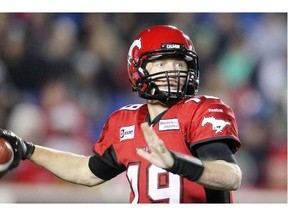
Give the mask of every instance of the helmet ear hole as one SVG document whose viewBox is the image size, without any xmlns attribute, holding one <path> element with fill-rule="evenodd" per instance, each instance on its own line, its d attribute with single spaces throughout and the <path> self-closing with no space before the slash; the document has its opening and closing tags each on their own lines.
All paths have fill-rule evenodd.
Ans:
<svg viewBox="0 0 288 216">
<path fill-rule="evenodd" d="M 138 89 L 142 89 L 144 85 L 142 84 L 144 83 L 139 83 L 141 82 L 137 83 L 137 87 Z"/>
</svg>

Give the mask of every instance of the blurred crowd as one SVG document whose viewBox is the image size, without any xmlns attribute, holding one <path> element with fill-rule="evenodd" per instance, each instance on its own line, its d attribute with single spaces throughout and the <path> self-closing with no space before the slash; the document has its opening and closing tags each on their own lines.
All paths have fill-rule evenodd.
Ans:
<svg viewBox="0 0 288 216">
<path fill-rule="evenodd" d="M 47 147 L 88 155 L 92 153 L 92 147 L 98 138 L 104 123 L 110 113 L 127 104 L 145 102 L 132 91 L 127 77 L 126 59 L 129 46 L 137 34 L 148 26 L 158 24 L 169 24 L 177 26 L 190 36 L 199 55 L 200 69 L 200 85 L 199 94 L 218 96 L 235 110 L 242 146 L 235 156 L 243 172 L 242 187 L 263 188 L 282 190 L 287 190 L 287 38 L 287 13 L 282 13 L 0 13 L 0 127 L 11 130 L 23 138 Z M 46 171 L 25 160 L 19 167 L 0 180 L 18 183 L 30 183 L 67 184 Z"/>
</svg>

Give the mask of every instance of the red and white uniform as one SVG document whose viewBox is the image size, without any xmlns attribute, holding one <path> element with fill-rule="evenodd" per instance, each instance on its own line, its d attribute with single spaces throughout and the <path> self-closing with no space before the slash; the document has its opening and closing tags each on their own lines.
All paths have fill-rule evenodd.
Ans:
<svg viewBox="0 0 288 216">
<path fill-rule="evenodd" d="M 113 113 L 104 127 L 100 138 L 94 147 L 94 151 L 101 155 L 112 145 L 116 155 L 116 159 L 118 163 L 126 167 L 126 175 L 131 187 L 130 203 L 151 203 L 155 202 L 178 203 L 197 203 L 206 202 L 205 192 L 203 186 L 179 176 L 168 172 L 151 164 L 144 159 L 137 155 L 136 150 L 140 148 L 149 151 L 143 136 L 140 125 L 147 120 L 148 110 L 146 104 L 127 105 Z M 240 143 L 238 137 L 238 130 L 233 111 L 219 99 L 211 96 L 195 96 L 195 97 L 182 100 L 167 110 L 162 117 L 153 127 L 158 136 L 164 141 L 167 149 L 191 155 L 190 149 L 195 145 L 199 145 L 207 141 L 220 140 L 229 140 L 230 148 L 234 154 L 240 147 Z"/>
</svg>

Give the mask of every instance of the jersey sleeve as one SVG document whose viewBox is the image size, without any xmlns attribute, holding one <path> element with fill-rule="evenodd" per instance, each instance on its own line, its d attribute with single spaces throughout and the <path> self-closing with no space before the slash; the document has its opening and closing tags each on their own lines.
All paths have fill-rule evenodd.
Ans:
<svg viewBox="0 0 288 216">
<path fill-rule="evenodd" d="M 197 100 L 193 102 L 197 104 L 196 112 L 193 113 L 192 122 L 190 122 L 188 134 L 189 143 L 191 144 L 190 148 L 192 149 L 199 144 L 214 141 L 219 141 L 227 143 L 231 151 L 234 153 L 240 148 L 240 141 L 238 135 L 238 129 L 234 113 L 232 109 L 221 100 L 219 98 L 209 97 L 202 97 Z"/>
<path fill-rule="evenodd" d="M 111 114 L 104 125 L 100 135 L 100 137 L 94 145 L 93 147 L 93 151 L 94 153 L 98 153 L 99 155 L 103 155 L 106 150 L 107 149 L 114 143 L 116 142 L 116 135 L 115 131 L 117 131 L 114 124 L 115 120 L 114 118 L 114 114 Z"/>
<path fill-rule="evenodd" d="M 116 143 L 116 141 L 115 126 L 113 116 L 110 116 L 107 121 L 102 130 L 99 140 L 95 143 L 93 147 L 93 151 L 95 155 L 90 157 L 89 163 L 89 167 L 92 172 L 97 176 L 103 179 L 104 180 L 108 180 L 116 176 L 124 171 L 125 171 L 125 166 L 121 164 L 118 162 L 116 153 L 114 150 L 114 146 L 112 145 Z"/>
</svg>

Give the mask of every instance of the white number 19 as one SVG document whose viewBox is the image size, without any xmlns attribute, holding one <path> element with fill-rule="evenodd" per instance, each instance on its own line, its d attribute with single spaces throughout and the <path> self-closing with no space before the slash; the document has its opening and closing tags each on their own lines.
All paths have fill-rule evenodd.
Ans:
<svg viewBox="0 0 288 216">
<path fill-rule="evenodd" d="M 158 167 L 152 165 L 147 167 L 147 190 L 146 195 L 147 193 L 148 198 L 156 202 L 163 202 L 176 203 L 180 203 L 181 190 L 180 189 L 180 176 L 170 173 Z M 128 166 L 127 175 L 132 189 L 134 194 L 134 198 L 132 203 L 138 203 L 139 199 L 139 190 L 138 186 L 139 176 L 139 168 L 140 164 L 133 164 Z"/>
</svg>

